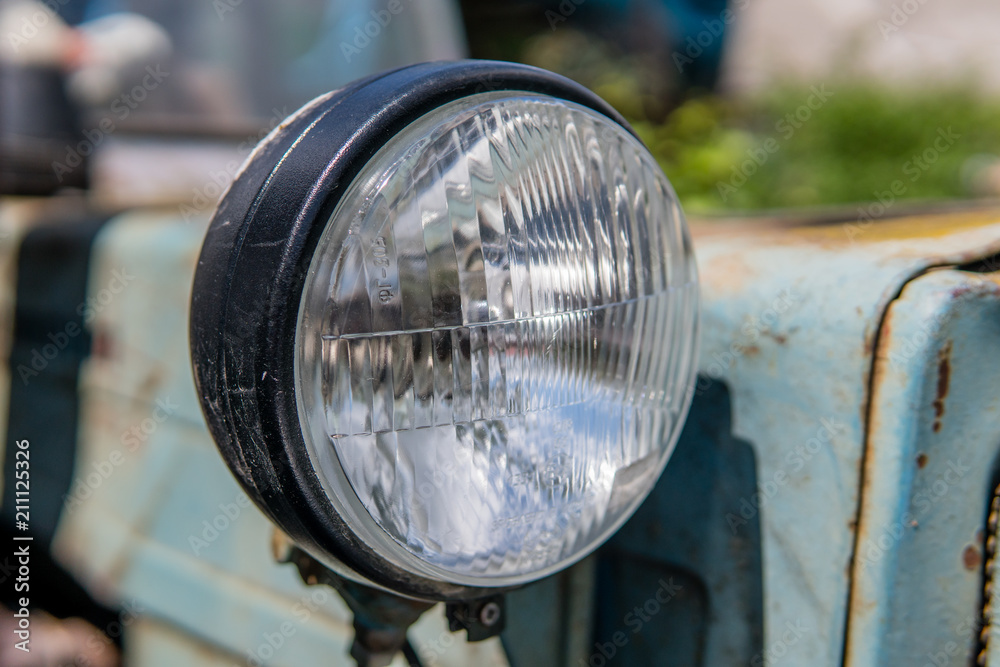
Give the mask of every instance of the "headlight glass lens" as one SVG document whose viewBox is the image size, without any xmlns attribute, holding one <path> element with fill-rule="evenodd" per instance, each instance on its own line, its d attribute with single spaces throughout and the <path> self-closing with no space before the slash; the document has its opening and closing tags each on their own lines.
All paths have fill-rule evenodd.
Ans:
<svg viewBox="0 0 1000 667">
<path fill-rule="evenodd" d="M 507 92 L 474 95 L 433 110 L 392 138 L 360 171 L 331 215 L 309 269 L 300 307 L 296 349 L 296 386 L 306 448 L 330 500 L 362 539 L 400 567 L 418 574 L 465 585 L 512 585 L 545 576 L 586 555 L 622 524 L 651 490 L 671 452 L 690 401 L 697 333 L 697 276 L 683 217 L 671 187 L 646 149 L 619 124 L 586 107 L 547 96 Z"/>
</svg>

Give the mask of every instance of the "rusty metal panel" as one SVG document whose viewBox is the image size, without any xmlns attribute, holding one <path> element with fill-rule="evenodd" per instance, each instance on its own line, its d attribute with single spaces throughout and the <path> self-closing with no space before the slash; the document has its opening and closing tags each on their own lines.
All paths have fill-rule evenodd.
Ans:
<svg viewBox="0 0 1000 667">
<path fill-rule="evenodd" d="M 847 665 L 910 664 L 966 665 L 978 654 L 983 588 L 983 563 L 986 515 L 996 480 L 1000 435 L 1000 274 L 938 269 L 909 283 L 888 310 L 880 336 L 874 374 L 865 478 L 852 597 Z"/>
<path fill-rule="evenodd" d="M 863 224 L 852 222 L 809 225 L 791 221 L 744 221 L 695 225 L 694 241 L 703 283 L 703 339 L 699 372 L 728 384 L 733 402 L 733 435 L 752 444 L 757 458 L 758 493 L 717 520 L 758 516 L 761 520 L 764 604 L 764 643 L 756 664 L 842 665 L 844 656 L 866 438 L 869 390 L 875 346 L 883 315 L 905 284 L 932 266 L 963 264 L 1000 251 L 1000 214 L 994 211 L 974 211 Z"/>
</svg>

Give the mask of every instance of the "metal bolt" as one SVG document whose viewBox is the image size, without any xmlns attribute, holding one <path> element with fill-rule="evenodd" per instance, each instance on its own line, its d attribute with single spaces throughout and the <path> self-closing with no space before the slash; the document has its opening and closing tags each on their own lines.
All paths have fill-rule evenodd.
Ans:
<svg viewBox="0 0 1000 667">
<path fill-rule="evenodd" d="M 501 614 L 501 609 L 498 603 L 490 601 L 484 604 L 480 610 L 479 619 L 483 626 L 488 627 L 492 627 L 500 620 Z"/>
</svg>

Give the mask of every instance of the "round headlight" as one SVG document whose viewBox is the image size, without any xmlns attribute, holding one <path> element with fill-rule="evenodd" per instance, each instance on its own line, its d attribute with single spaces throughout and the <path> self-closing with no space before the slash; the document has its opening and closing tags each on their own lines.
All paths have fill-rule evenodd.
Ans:
<svg viewBox="0 0 1000 667">
<path fill-rule="evenodd" d="M 675 194 L 650 154 L 616 113 L 580 86 L 540 70 L 498 62 L 419 65 L 361 82 L 311 102 L 262 142 L 220 205 L 202 249 L 192 309 L 192 344 L 196 375 L 210 427 L 232 470 L 265 512 L 305 550 L 342 574 L 408 595 L 444 599 L 481 595 L 483 589 L 520 585 L 566 567 L 599 546 L 626 520 L 651 490 L 672 450 L 690 402 L 697 333 L 697 278 L 685 225 Z"/>
</svg>

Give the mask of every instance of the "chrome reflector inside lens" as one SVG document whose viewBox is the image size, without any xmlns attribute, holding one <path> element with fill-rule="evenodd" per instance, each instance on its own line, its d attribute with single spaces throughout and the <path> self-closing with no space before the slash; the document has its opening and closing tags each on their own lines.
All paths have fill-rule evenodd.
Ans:
<svg viewBox="0 0 1000 667">
<path fill-rule="evenodd" d="M 620 526 L 650 491 L 669 456 L 685 417 L 693 382 L 697 328 L 697 278 L 684 221 L 674 193 L 648 151 L 623 127 L 590 108 L 551 97 L 507 92 L 472 95 L 433 110 L 390 139 L 362 169 L 332 213 L 309 268 L 299 312 L 295 366 L 299 412 L 308 453 L 330 499 L 363 541 L 400 567 L 423 576 L 473 586 L 504 586 L 537 579 L 582 558 Z"/>
</svg>

